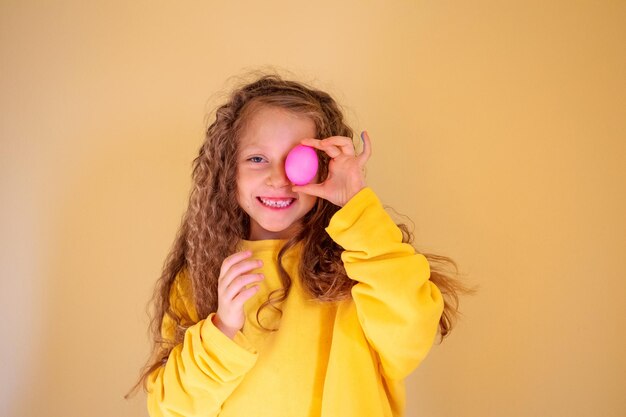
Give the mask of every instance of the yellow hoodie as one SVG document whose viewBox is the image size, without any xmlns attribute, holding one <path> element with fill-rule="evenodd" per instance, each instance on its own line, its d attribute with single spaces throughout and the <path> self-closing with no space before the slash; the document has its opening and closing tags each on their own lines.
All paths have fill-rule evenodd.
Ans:
<svg viewBox="0 0 626 417">
<path fill-rule="evenodd" d="M 211 319 L 215 313 L 200 321 L 193 306 L 190 281 L 184 272 L 178 276 L 172 290 L 173 307 L 196 323 L 187 329 L 183 343 L 173 349 L 165 365 L 154 371 L 149 377 L 147 405 L 151 417 L 197 416 L 210 417 L 282 417 L 317 416 L 330 417 L 403 416 L 405 404 L 404 378 L 412 372 L 425 357 L 433 344 L 443 309 L 443 300 L 439 290 L 429 279 L 430 271 L 427 259 L 402 241 L 401 233 L 370 188 L 364 188 L 334 215 L 325 231 L 344 249 L 342 260 L 349 277 L 358 282 L 352 289 L 352 299 L 336 302 L 321 302 L 304 292 L 299 280 L 298 267 L 301 246 L 297 246 L 285 255 L 283 263 L 292 280 L 291 292 L 282 305 L 282 318 L 270 307 L 264 308 L 259 318 L 266 328 L 279 328 L 274 332 L 263 330 L 257 323 L 256 312 L 271 291 L 282 287 L 275 264 L 277 253 L 284 240 L 243 241 L 241 250 L 252 249 L 254 258 L 263 260 L 264 266 L 259 269 L 265 276 L 258 293 L 245 303 L 246 323 L 232 340 L 214 326 Z M 166 315 L 162 329 L 163 336 L 172 339 L 172 320 Z"/>
</svg>

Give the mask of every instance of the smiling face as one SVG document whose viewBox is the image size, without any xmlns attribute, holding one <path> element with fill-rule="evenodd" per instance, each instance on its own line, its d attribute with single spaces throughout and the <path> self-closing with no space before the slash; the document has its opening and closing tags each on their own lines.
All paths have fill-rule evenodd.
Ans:
<svg viewBox="0 0 626 417">
<path fill-rule="evenodd" d="M 285 173 L 285 159 L 290 150 L 299 143 L 302 138 L 316 138 L 316 130 L 314 122 L 310 119 L 277 107 L 262 106 L 254 112 L 239 140 L 239 152 L 237 164 L 237 199 L 240 206 L 250 217 L 250 240 L 275 239 L 287 239 L 293 235 L 303 216 L 313 208 L 317 198 L 308 194 L 291 192 L 292 185 Z"/>
</svg>

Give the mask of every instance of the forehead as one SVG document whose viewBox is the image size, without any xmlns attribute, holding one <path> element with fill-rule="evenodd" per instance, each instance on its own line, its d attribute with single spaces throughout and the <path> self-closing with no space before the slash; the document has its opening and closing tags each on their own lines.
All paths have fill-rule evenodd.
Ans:
<svg viewBox="0 0 626 417">
<path fill-rule="evenodd" d="M 305 138 L 315 138 L 316 134 L 316 127 L 314 122 L 311 118 L 274 106 L 262 106 L 253 111 L 248 120 L 240 138 L 240 148 L 246 148 L 252 146 L 269 146 L 273 147 L 283 144 L 289 145 L 294 144 Z"/>
</svg>

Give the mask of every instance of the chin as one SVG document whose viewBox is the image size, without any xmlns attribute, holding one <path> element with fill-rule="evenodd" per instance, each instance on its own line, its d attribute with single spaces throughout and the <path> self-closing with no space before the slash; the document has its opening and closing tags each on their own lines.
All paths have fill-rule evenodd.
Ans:
<svg viewBox="0 0 626 417">
<path fill-rule="evenodd" d="M 294 224 L 289 225 L 285 226 L 274 225 L 274 227 L 267 225 L 265 226 L 261 225 L 262 230 L 263 228 L 264 233 L 273 235 L 275 239 L 288 239 L 294 236 L 297 231 L 299 230 L 299 226 Z"/>
</svg>

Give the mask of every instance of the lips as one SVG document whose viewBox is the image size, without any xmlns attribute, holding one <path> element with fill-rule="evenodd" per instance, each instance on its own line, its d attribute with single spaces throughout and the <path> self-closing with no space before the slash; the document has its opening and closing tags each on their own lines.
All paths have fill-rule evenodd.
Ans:
<svg viewBox="0 0 626 417">
<path fill-rule="evenodd" d="M 270 208 L 281 209 L 286 208 L 290 206 L 295 202 L 296 198 L 287 198 L 265 197 L 257 197 L 258 201 L 265 206 Z"/>
</svg>

